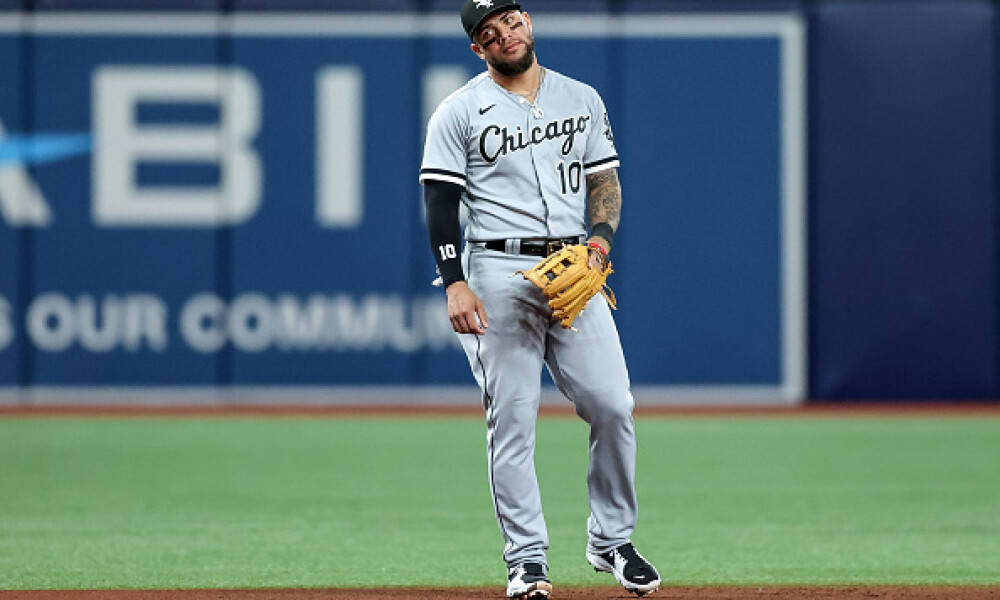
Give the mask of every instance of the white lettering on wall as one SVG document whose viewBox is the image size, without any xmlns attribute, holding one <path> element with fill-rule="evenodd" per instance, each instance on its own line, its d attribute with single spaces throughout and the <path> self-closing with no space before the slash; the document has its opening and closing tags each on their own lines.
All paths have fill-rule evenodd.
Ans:
<svg viewBox="0 0 1000 600">
<path fill-rule="evenodd" d="M 5 350 L 12 342 L 14 335 L 14 329 L 11 317 L 11 308 L 10 304 L 5 297 L 0 296 L 0 351 Z"/>
<path fill-rule="evenodd" d="M 282 350 L 307 349 L 317 345 L 323 329 L 326 316 L 326 299 L 320 295 L 311 295 L 303 305 L 296 296 L 285 294 L 278 297 L 276 304 L 276 316 L 275 325 L 280 332 L 278 346 Z"/>
<path fill-rule="evenodd" d="M 214 227 L 244 223 L 257 213 L 262 202 L 264 165 L 253 144 L 262 123 L 261 90 L 255 75 L 243 68 L 176 64 L 172 65 L 98 65 L 92 77 L 92 122 L 94 141 L 91 181 L 91 216 L 97 227 Z M 330 66 L 317 70 L 315 80 L 315 216 L 318 226 L 329 228 L 357 228 L 364 217 L 365 113 L 364 71 L 358 66 Z M 10 226 L 46 226 L 52 223 L 53 214 L 37 183 L 31 179 L 23 163 L 15 161 L 0 165 L 0 215 Z M 219 185 L 143 185 L 138 179 L 139 164 L 214 164 L 220 169 Z M 421 112 L 423 127 L 437 104 L 468 80 L 469 72 L 462 66 L 430 66 L 422 76 Z M 145 103 L 184 105 L 218 105 L 220 118 L 219 123 L 139 123 L 138 108 Z M 6 132 L 0 122 L 0 141 Z"/>
<path fill-rule="evenodd" d="M 51 211 L 37 184 L 33 181 L 22 163 L 16 162 L 11 162 L 4 164 L 0 164 L 0 214 L 10 226 L 45 226 L 51 223 L 52 217 Z M 2 122 L 0 122 L 0 142 L 5 138 L 5 130 Z"/>
<path fill-rule="evenodd" d="M 137 67 L 105 66 L 97 69 L 93 77 L 93 118 L 95 136 L 92 213 L 95 224 L 109 226 L 164 226 L 207 227 L 242 223 L 255 214 L 261 202 L 262 178 L 260 158 L 251 144 L 259 131 L 261 118 L 259 86 L 253 75 L 244 69 L 232 67 Z M 141 163 L 214 163 L 220 165 L 220 186 L 140 186 L 136 179 L 137 165 Z M 142 102 L 218 104 L 221 123 L 206 125 L 144 125 L 137 122 L 137 108 Z"/>
<path fill-rule="evenodd" d="M 211 353 L 219 351 L 224 345 L 226 341 L 225 324 L 223 320 L 225 313 L 225 305 L 216 295 L 209 293 L 201 293 L 190 298 L 181 310 L 180 325 L 182 337 L 189 347 L 200 353 Z"/>
<path fill-rule="evenodd" d="M 30 305 L 26 317 L 27 332 L 32 343 L 42 351 L 57 352 L 67 350 L 75 343 L 88 352 L 103 353 L 118 349 L 134 353 L 146 348 L 158 352 L 165 350 L 168 342 L 166 323 L 167 310 L 163 301 L 156 296 L 145 294 L 107 295 L 97 301 L 93 296 L 85 294 L 73 300 L 61 293 L 47 293 L 38 296 Z"/>
<path fill-rule="evenodd" d="M 360 224 L 363 216 L 363 192 L 362 188 L 364 151 L 363 124 L 363 74 L 357 67 L 328 67 L 320 70 L 316 77 L 316 174 L 316 219 L 321 226 L 333 228 L 354 228 Z"/>
<path fill-rule="evenodd" d="M 191 297 L 182 309 L 180 322 L 182 337 L 191 348 L 202 353 L 216 352 L 228 342 L 238 351 L 256 353 L 270 350 L 315 352 L 320 351 L 389 351 L 412 353 L 423 349 L 438 350 L 457 348 L 459 344 L 447 316 L 446 300 L 438 296 L 420 297 L 409 300 L 401 295 L 367 295 L 358 299 L 345 294 L 327 296 L 315 294 L 304 300 L 290 294 L 281 294 L 275 300 L 259 293 L 239 294 L 228 305 L 215 294 L 203 293 Z"/>
<path fill-rule="evenodd" d="M 53 352 L 66 350 L 73 343 L 74 333 L 74 325 L 73 308 L 71 303 L 63 294 L 45 294 L 40 296 L 31 304 L 27 316 L 27 331 L 35 346 L 43 350 Z"/>
<path fill-rule="evenodd" d="M 255 353 L 265 350 L 272 344 L 273 336 L 273 310 L 270 300 L 261 294 L 244 294 L 237 297 L 232 304 L 228 313 L 227 323 L 233 344 L 238 350 Z"/>
</svg>

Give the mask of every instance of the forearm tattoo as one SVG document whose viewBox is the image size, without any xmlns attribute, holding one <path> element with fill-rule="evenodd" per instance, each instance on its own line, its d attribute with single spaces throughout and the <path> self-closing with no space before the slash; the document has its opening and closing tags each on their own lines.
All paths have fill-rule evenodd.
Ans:
<svg viewBox="0 0 1000 600">
<path fill-rule="evenodd" d="M 612 168 L 585 176 L 588 191 L 587 210 L 588 221 L 591 226 L 598 223 L 605 222 L 617 231 L 620 219 L 621 205 L 621 190 L 616 168 Z"/>
</svg>

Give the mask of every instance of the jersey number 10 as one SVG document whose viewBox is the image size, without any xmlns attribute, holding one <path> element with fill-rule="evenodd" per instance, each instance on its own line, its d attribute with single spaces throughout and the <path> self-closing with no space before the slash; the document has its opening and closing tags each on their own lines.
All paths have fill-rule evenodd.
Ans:
<svg viewBox="0 0 1000 600">
<path fill-rule="evenodd" d="M 581 183 L 582 165 L 579 161 L 571 161 L 568 166 L 562 162 L 557 165 L 557 169 L 560 173 L 561 189 L 562 194 L 567 194 L 567 185 L 573 193 L 579 192 Z"/>
</svg>

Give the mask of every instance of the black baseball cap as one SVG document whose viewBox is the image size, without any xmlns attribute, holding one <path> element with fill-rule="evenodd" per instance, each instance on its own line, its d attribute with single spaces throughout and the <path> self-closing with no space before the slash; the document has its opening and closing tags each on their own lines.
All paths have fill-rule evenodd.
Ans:
<svg viewBox="0 0 1000 600">
<path fill-rule="evenodd" d="M 461 11 L 461 18 L 462 24 L 468 36 L 472 39 L 478 27 L 483 20 L 490 15 L 498 11 L 515 9 L 520 10 L 520 4 L 513 0 L 467 0 Z"/>
</svg>

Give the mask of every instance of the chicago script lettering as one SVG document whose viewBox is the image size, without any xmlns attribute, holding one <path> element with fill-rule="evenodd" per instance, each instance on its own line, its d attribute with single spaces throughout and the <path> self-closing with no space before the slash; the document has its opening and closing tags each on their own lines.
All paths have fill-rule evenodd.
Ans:
<svg viewBox="0 0 1000 600">
<path fill-rule="evenodd" d="M 589 114 L 576 117 L 551 121 L 544 126 L 535 126 L 527 133 L 519 126 L 511 133 L 508 128 L 493 124 L 486 126 L 479 137 L 479 153 L 486 162 L 493 163 L 502 156 L 527 148 L 532 145 L 537 145 L 545 141 L 566 137 L 561 147 L 561 151 L 564 156 L 569 154 L 573 147 L 575 136 L 585 132 L 590 118 Z"/>
</svg>

